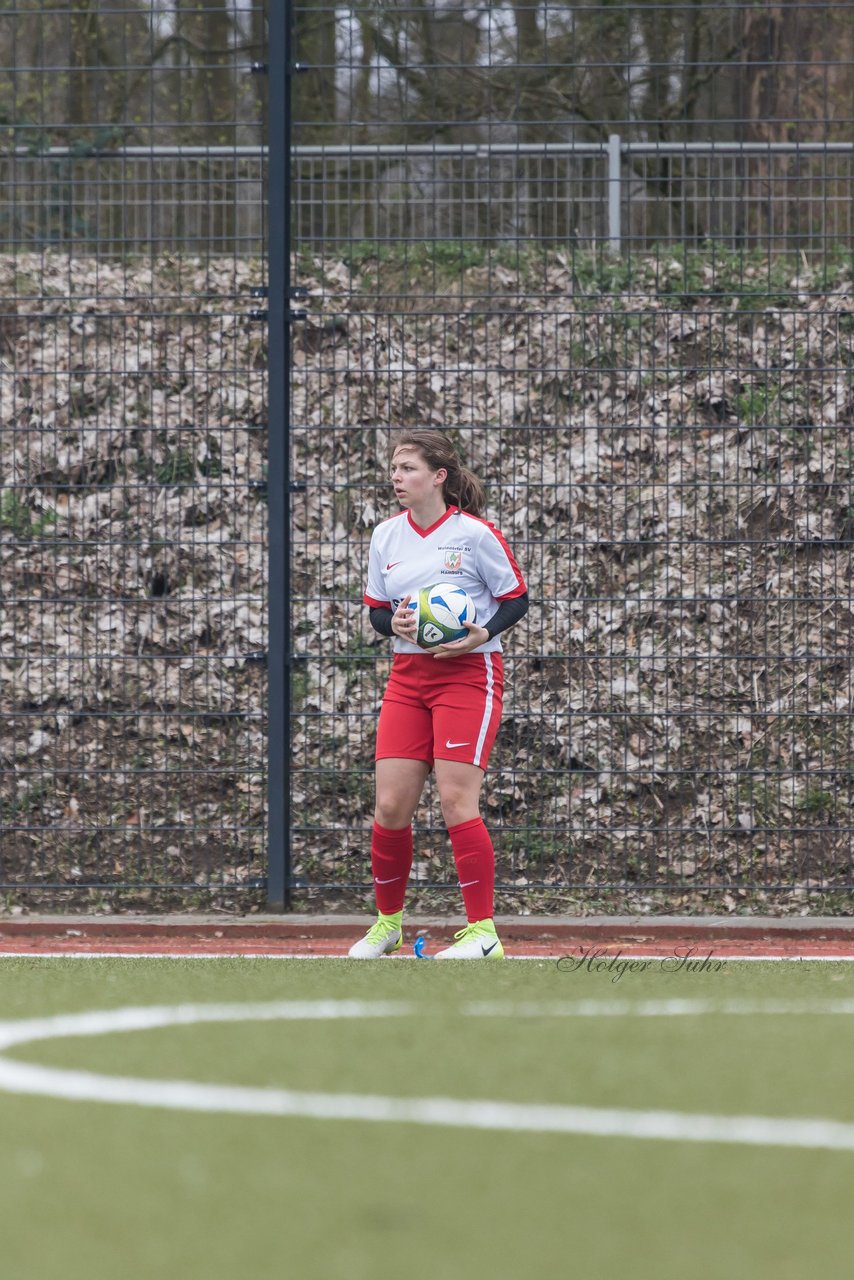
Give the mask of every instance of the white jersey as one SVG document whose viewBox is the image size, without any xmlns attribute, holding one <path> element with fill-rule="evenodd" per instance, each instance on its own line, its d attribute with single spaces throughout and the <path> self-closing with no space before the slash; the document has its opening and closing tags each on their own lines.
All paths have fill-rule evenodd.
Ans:
<svg viewBox="0 0 854 1280">
<path fill-rule="evenodd" d="M 415 597 L 418 591 L 436 583 L 447 582 L 465 589 L 475 602 L 478 625 L 485 626 L 497 610 L 500 601 L 522 595 L 527 588 L 512 553 L 500 532 L 491 524 L 451 506 L 434 525 L 424 531 L 416 525 L 409 511 L 403 511 L 381 523 L 373 532 L 369 554 L 368 580 L 364 601 L 368 606 L 396 609 L 407 594 Z M 424 654 L 419 646 L 394 636 L 394 652 Z M 501 651 L 500 636 L 495 636 L 476 649 L 473 653 Z"/>
</svg>

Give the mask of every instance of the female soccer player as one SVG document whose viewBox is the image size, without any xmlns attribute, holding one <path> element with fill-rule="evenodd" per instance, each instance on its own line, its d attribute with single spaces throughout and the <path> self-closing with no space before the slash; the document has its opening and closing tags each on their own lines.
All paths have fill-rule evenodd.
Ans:
<svg viewBox="0 0 854 1280">
<path fill-rule="evenodd" d="M 481 517 L 485 493 L 479 480 L 462 464 L 450 440 L 438 431 L 417 429 L 398 434 L 392 457 L 391 480 L 401 512 L 377 526 L 371 539 L 367 589 L 364 597 L 375 630 L 394 639 L 394 659 L 380 714 L 376 742 L 376 798 L 371 855 L 378 919 L 365 936 L 349 949 L 351 958 L 376 959 L 400 950 L 405 893 L 413 857 L 412 820 L 430 769 L 434 767 L 444 819 L 448 828 L 468 922 L 436 959 L 499 959 L 505 955 L 493 923 L 494 848 L 478 810 L 481 785 L 502 712 L 503 670 L 499 634 L 528 612 L 527 588 L 511 551 L 501 534 Z M 416 643 L 417 621 L 408 605 L 419 589 L 441 582 L 463 587 L 476 603 L 477 623 L 467 622 L 468 636 L 426 651 Z"/>
</svg>

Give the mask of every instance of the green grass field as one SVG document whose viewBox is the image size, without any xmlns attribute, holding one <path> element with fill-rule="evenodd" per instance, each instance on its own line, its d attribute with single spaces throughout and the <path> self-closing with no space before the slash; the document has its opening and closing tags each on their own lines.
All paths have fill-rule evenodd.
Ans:
<svg viewBox="0 0 854 1280">
<path fill-rule="evenodd" d="M 441 1124 L 207 1112 L 0 1092 L 2 1274 L 10 1280 L 91 1280 L 323 1278 L 577 1276 L 589 1280 L 685 1280 L 788 1280 L 848 1278 L 852 1271 L 848 1197 L 854 1176 L 854 1150 L 470 1127 Z M 116 1077 L 387 1098 L 430 1098 L 722 1116 L 798 1117 L 854 1124 L 854 971 L 844 963 L 728 963 L 719 973 L 665 973 L 657 963 L 612 982 L 613 974 L 561 971 L 553 961 L 492 965 L 251 960 L 90 960 L 0 959 L 0 1022 L 127 1007 L 286 1001 L 392 1003 L 398 1011 L 341 1018 L 342 1005 L 325 1006 L 326 1017 L 213 1022 L 43 1039 L 5 1049 L 2 1060 Z"/>
</svg>

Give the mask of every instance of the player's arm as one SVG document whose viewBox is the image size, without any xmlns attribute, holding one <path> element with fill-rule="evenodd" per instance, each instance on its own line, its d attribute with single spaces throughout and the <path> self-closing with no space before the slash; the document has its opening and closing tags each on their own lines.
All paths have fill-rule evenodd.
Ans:
<svg viewBox="0 0 854 1280">
<path fill-rule="evenodd" d="M 472 651 L 520 620 L 528 610 L 528 598 L 526 585 L 511 550 L 501 534 L 492 525 L 480 527 L 486 530 L 479 541 L 475 563 L 476 572 L 487 585 L 499 603 L 498 609 L 483 627 L 465 622 L 469 635 L 460 640 L 439 646 L 433 651 L 436 658 L 458 656 Z"/>
<path fill-rule="evenodd" d="M 504 599 L 500 602 L 498 608 L 485 625 L 490 640 L 519 621 L 525 616 L 529 608 L 529 598 L 526 590 L 522 594 Z"/>
<path fill-rule="evenodd" d="M 529 605 L 527 590 L 523 594 L 501 601 L 497 610 L 483 627 L 469 622 L 463 624 L 468 630 L 468 635 L 459 640 L 438 646 L 433 652 L 435 657 L 447 657 L 458 656 L 472 651 L 516 623 L 527 613 Z"/>
<path fill-rule="evenodd" d="M 391 637 L 394 633 L 392 627 L 393 614 L 390 607 L 384 605 L 382 606 L 370 606 L 369 611 L 369 616 L 370 622 L 374 630 L 384 637 Z"/>
<path fill-rule="evenodd" d="M 369 609 L 369 616 L 372 626 L 378 633 L 389 638 L 394 635 L 416 644 L 417 623 L 414 612 L 408 607 L 412 596 L 407 594 L 394 611 L 387 605 L 371 602 Z"/>
<path fill-rule="evenodd" d="M 404 639 L 409 637 L 408 631 L 403 633 L 399 628 L 404 619 L 399 616 L 404 606 L 408 604 L 410 597 L 406 598 L 397 609 L 385 598 L 386 590 L 381 569 L 382 559 L 379 546 L 378 532 L 376 529 L 372 535 L 369 552 L 367 585 L 362 601 L 368 606 L 371 625 L 380 635 L 390 638 L 394 635 L 404 635 Z"/>
</svg>

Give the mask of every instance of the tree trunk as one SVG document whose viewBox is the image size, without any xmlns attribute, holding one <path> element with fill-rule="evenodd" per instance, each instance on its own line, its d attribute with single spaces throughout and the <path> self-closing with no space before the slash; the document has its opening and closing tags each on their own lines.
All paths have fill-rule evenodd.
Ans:
<svg viewBox="0 0 854 1280">
<path fill-rule="evenodd" d="M 93 111 L 93 88 L 97 81 L 97 72 L 88 69 L 97 66 L 98 56 L 98 13 L 93 11 L 93 0 L 73 0 L 69 15 L 69 64 L 70 70 L 67 99 L 67 121 L 69 125 L 85 127 L 96 123 Z"/>
<path fill-rule="evenodd" d="M 294 59 L 310 69 L 296 77 L 294 88 L 294 137 L 296 142 L 339 142 L 334 126 L 337 118 L 336 99 L 336 39 L 335 14 L 326 0 L 306 0 L 295 12 L 294 35 Z"/>
<path fill-rule="evenodd" d="M 182 96 L 185 122 L 194 122 L 193 130 L 202 142 L 214 145 L 227 145 L 234 142 L 234 131 L 236 88 L 234 80 L 232 44 L 233 26 L 228 0 L 178 0 L 175 16 L 177 33 L 184 47 L 185 84 Z"/>
</svg>

